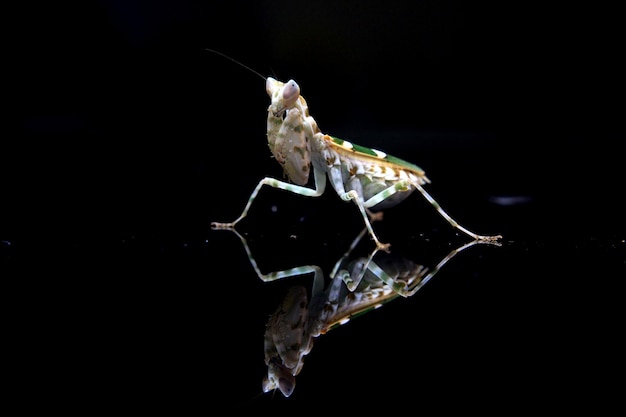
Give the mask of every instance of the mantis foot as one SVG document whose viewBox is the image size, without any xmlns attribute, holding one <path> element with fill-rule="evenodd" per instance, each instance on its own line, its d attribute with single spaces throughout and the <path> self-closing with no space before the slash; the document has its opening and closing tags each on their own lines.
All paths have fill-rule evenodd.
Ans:
<svg viewBox="0 0 626 417">
<path fill-rule="evenodd" d="M 478 235 L 476 238 L 477 241 L 487 243 L 493 244 L 499 246 L 503 245 L 501 243 L 502 236 L 500 235 L 490 236 L 486 236 Z"/>
<path fill-rule="evenodd" d="M 392 246 L 388 243 L 382 243 L 377 240 L 374 242 L 376 242 L 377 250 L 381 250 L 385 252 L 390 253 L 390 246 Z"/>
<path fill-rule="evenodd" d="M 235 222 L 231 223 L 212 222 L 211 225 L 211 229 L 214 230 L 234 230 L 236 224 Z"/>
</svg>

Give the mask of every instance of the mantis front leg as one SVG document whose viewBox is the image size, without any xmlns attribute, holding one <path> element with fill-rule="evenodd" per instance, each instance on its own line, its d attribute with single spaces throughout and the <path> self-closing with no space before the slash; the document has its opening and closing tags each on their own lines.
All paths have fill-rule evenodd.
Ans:
<svg viewBox="0 0 626 417">
<path fill-rule="evenodd" d="M 379 250 L 389 251 L 390 243 L 381 243 L 374 231 L 371 223 L 381 218 L 383 214 L 373 213 L 368 209 L 375 204 L 365 205 L 357 192 L 353 190 L 346 192 L 344 185 L 340 167 L 328 167 L 328 175 L 333 187 L 338 194 L 344 201 L 348 201 L 352 200 L 357 206 L 363 218 L 367 230 Z"/>
<path fill-rule="evenodd" d="M 267 177 L 260 181 L 250 196 L 244 210 L 238 218 L 232 222 L 228 223 L 212 222 L 210 227 L 213 229 L 234 229 L 237 223 L 247 216 L 247 214 L 253 202 L 263 185 L 267 185 L 271 187 L 288 191 L 297 194 L 310 197 L 318 197 L 323 194 L 326 186 L 326 178 L 324 173 L 314 169 L 315 189 L 284 182 L 271 177 Z"/>
</svg>

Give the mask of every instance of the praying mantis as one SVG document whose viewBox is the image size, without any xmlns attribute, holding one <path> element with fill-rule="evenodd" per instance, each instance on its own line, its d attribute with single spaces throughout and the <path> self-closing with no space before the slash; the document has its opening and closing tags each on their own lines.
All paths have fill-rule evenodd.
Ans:
<svg viewBox="0 0 626 417">
<path fill-rule="evenodd" d="M 362 216 L 366 227 L 377 248 L 388 251 L 391 244 L 381 242 L 373 229 L 372 222 L 381 218 L 382 210 L 397 205 L 416 190 L 425 198 L 450 225 L 475 240 L 484 241 L 499 241 L 503 236 L 479 235 L 462 226 L 443 210 L 439 204 L 422 186 L 431 182 L 422 169 L 414 164 L 388 154 L 382 151 L 365 147 L 322 133 L 315 120 L 309 113 L 307 102 L 301 94 L 300 87 L 293 79 L 283 83 L 271 77 L 265 77 L 235 60 L 216 51 L 209 50 L 230 59 L 265 79 L 267 93 L 271 99 L 267 117 L 267 139 L 272 155 L 282 167 L 287 181 L 266 177 L 261 180 L 253 191 L 239 217 L 229 223 L 211 222 L 211 229 L 234 229 L 239 222 L 247 216 L 249 210 L 262 187 L 268 186 L 308 197 L 320 197 L 324 192 L 328 181 L 342 200 L 354 202 Z M 311 171 L 314 177 L 314 188 L 308 187 Z"/>
</svg>

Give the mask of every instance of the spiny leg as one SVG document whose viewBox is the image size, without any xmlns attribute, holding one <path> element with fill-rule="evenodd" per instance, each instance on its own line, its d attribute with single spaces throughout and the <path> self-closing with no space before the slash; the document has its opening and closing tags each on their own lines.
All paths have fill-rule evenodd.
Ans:
<svg viewBox="0 0 626 417">
<path fill-rule="evenodd" d="M 476 240 L 483 241 L 496 241 L 502 238 L 502 235 L 491 236 L 487 236 L 475 234 L 459 224 L 444 211 L 432 196 L 425 191 L 421 185 L 404 180 L 405 181 L 399 181 L 393 185 L 385 189 L 369 199 L 364 204 L 365 207 L 373 207 L 398 192 L 403 192 L 408 190 L 410 185 L 413 185 L 449 224 Z"/>
<path fill-rule="evenodd" d="M 475 234 L 459 224 L 446 213 L 435 200 L 432 196 L 425 191 L 421 185 L 417 184 L 413 184 L 417 189 L 424 197 L 437 211 L 449 224 L 476 240 L 483 241 L 498 241 L 503 237 L 500 235 L 491 236 L 481 235 Z"/>
<path fill-rule="evenodd" d="M 274 178 L 267 177 L 260 181 L 250 196 L 244 210 L 238 218 L 232 222 L 229 223 L 211 222 L 211 228 L 216 230 L 221 229 L 233 229 L 237 223 L 247 216 L 247 214 L 253 202 L 263 185 L 267 185 L 276 188 L 288 191 L 300 195 L 312 197 L 318 197 L 322 195 L 325 189 L 326 183 L 325 173 L 314 170 L 315 185 L 315 189 L 296 185 L 278 180 Z"/>
<path fill-rule="evenodd" d="M 400 181 L 375 195 L 365 202 L 363 204 L 360 200 L 357 192 L 353 190 L 346 193 L 341 197 L 345 200 L 348 200 L 352 199 L 357 205 L 364 219 L 366 227 L 376 243 L 378 249 L 388 252 L 390 244 L 384 244 L 379 241 L 373 230 L 371 223 L 382 219 L 383 213 L 381 212 L 372 212 L 369 208 L 374 206 L 398 192 L 408 191 L 408 182 L 404 181 Z"/>
</svg>

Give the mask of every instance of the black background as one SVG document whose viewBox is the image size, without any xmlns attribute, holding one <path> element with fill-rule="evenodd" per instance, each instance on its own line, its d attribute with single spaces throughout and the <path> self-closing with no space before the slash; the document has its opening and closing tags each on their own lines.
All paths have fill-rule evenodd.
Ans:
<svg viewBox="0 0 626 417">
<path fill-rule="evenodd" d="M 204 411 L 218 405 L 327 406 L 333 401 L 352 407 L 373 402 L 426 407 L 431 404 L 491 408 L 495 396 L 508 411 L 552 398 L 554 406 L 578 403 L 588 384 L 597 385 L 600 372 L 612 372 L 619 358 L 616 342 L 623 310 L 617 288 L 624 275 L 625 226 L 623 216 L 624 103 L 623 20 L 615 8 L 597 3 L 573 5 L 438 1 L 394 2 L 187 2 L 110 1 L 32 4 L 5 13 L 11 32 L 5 66 L 9 71 L 7 120 L 0 153 L 2 268 L 10 308 L 8 319 L 17 372 L 12 386 L 25 395 L 21 405 L 80 410 L 119 409 L 127 400 L 133 410 L 196 407 Z M 285 401 L 280 394 L 260 396 L 264 325 L 288 283 L 263 284 L 255 275 L 236 236 L 209 230 L 210 221 L 230 221 L 239 215 L 252 189 L 263 176 L 281 177 L 280 167 L 271 159 L 264 135 L 268 99 L 260 76 L 206 48 L 225 54 L 265 76 L 297 81 L 322 132 L 380 149 L 421 165 L 433 182 L 428 190 L 456 220 L 478 233 L 505 235 L 504 247 L 473 247 L 414 298 L 402 300 L 320 338 L 307 360 L 294 395 Z M 250 235 L 261 269 L 284 268 L 310 262 L 331 266 L 361 228 L 360 216 L 330 190 L 317 201 L 265 189 L 242 227 Z M 418 196 L 387 212 L 378 232 L 403 254 L 433 266 L 452 244 L 464 241 Z M 516 204 L 502 205 L 502 197 L 519 197 Z"/>
</svg>

